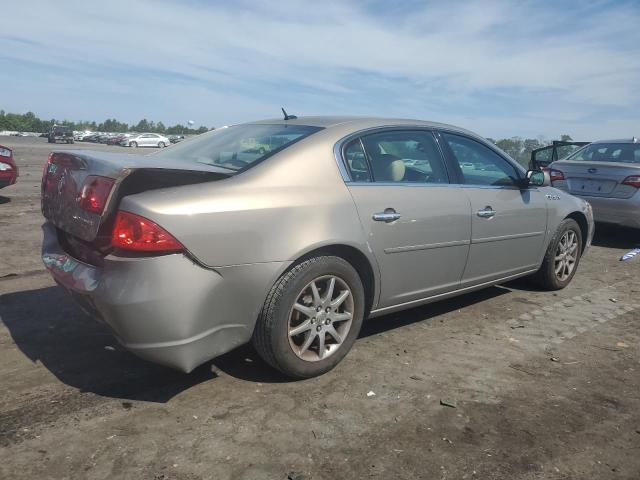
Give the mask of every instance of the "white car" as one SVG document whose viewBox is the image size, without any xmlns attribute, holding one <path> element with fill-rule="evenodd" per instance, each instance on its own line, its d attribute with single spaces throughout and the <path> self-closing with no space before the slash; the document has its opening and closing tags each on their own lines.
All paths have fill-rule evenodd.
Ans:
<svg viewBox="0 0 640 480">
<path fill-rule="evenodd" d="M 138 147 L 154 147 L 163 148 L 170 145 L 170 140 L 165 136 L 159 134 L 151 133 L 145 133 L 123 139 L 121 142 L 121 145 L 135 148 Z"/>
</svg>

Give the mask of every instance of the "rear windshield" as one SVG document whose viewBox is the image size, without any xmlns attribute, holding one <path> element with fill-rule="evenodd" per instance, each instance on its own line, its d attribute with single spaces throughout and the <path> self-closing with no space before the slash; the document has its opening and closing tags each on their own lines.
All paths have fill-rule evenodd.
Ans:
<svg viewBox="0 0 640 480">
<path fill-rule="evenodd" d="M 296 142 L 322 129 L 318 127 L 299 125 L 273 124 L 246 124 L 222 128 L 179 143 L 155 154 L 156 157 L 165 158 L 187 162 L 196 162 L 220 167 L 236 171 L 247 169 L 252 165 L 282 150 Z"/>
<path fill-rule="evenodd" d="M 640 163 L 640 144 L 634 143 L 594 143 L 583 148 L 566 158 L 566 160 L 573 161 L 619 162 L 626 163 Z"/>
</svg>

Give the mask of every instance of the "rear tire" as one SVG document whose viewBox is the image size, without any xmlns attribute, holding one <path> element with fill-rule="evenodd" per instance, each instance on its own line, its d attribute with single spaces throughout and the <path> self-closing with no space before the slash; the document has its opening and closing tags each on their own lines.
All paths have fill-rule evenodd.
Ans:
<svg viewBox="0 0 640 480">
<path fill-rule="evenodd" d="M 532 278 L 536 284 L 547 290 L 559 290 L 565 288 L 571 281 L 578 267 L 582 251 L 582 234 L 579 226 L 575 220 L 568 218 L 561 222 L 550 243 L 545 254 L 541 267 Z"/>
<path fill-rule="evenodd" d="M 268 295 L 255 327 L 252 342 L 260 356 L 269 364 L 289 377 L 301 379 L 320 375 L 334 368 L 346 355 L 356 340 L 362 324 L 365 309 L 364 290 L 361 279 L 353 266 L 338 256 L 318 256 L 306 260 L 294 266 L 275 283 Z"/>
<path fill-rule="evenodd" d="M 137 148 L 138 145 L 137 142 L 133 141 L 135 142 L 130 142 L 129 145 L 131 148 Z"/>
</svg>

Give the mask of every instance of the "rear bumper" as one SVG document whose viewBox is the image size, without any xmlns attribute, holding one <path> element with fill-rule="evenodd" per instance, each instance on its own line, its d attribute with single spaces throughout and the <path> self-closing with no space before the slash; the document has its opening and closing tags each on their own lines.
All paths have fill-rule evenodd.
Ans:
<svg viewBox="0 0 640 480">
<path fill-rule="evenodd" d="M 58 283 L 71 293 L 74 299 L 91 315 L 108 326 L 124 347 L 142 358 L 187 372 L 204 362 L 249 341 L 258 315 L 268 291 L 284 266 L 280 262 L 219 268 L 214 270 L 201 267 L 183 254 L 138 258 L 107 256 L 101 268 L 79 262 L 61 249 L 55 228 L 48 222 L 43 225 L 44 236 L 42 254 L 44 264 Z"/>
<path fill-rule="evenodd" d="M 640 228 L 640 191 L 632 197 L 628 199 L 623 199 L 599 197 L 581 196 L 581 198 L 590 203 L 593 209 L 594 219 L 597 222 L 607 223 L 636 228 Z"/>
</svg>

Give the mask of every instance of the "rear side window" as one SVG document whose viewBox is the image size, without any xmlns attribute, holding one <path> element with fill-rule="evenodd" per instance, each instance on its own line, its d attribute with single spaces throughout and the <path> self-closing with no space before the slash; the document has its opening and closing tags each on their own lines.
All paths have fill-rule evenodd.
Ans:
<svg viewBox="0 0 640 480">
<path fill-rule="evenodd" d="M 161 158 L 169 158 L 176 161 L 201 163 L 220 167 L 236 171 L 247 169 L 254 164 L 286 148 L 296 142 L 322 129 L 321 127 L 285 124 L 246 124 L 218 129 L 179 143 L 154 155 Z"/>
<path fill-rule="evenodd" d="M 359 138 L 350 142 L 344 149 L 343 156 L 349 170 L 352 181 L 357 182 L 371 182 L 371 177 L 365 154 Z"/>
<path fill-rule="evenodd" d="M 573 161 L 615 162 L 630 163 L 640 163 L 640 144 L 632 143 L 598 143 L 589 145 L 569 156 L 566 160 Z"/>
<path fill-rule="evenodd" d="M 432 133 L 428 131 L 416 130 L 407 131 L 397 130 L 392 130 L 364 136 L 362 139 L 372 172 L 373 182 L 389 182 L 441 184 L 449 182 L 444 162 Z"/>
<path fill-rule="evenodd" d="M 520 176 L 515 167 L 488 147 L 467 137 L 447 133 L 443 133 L 444 138 L 450 148 L 462 174 L 464 184 L 487 186 L 511 186 L 516 185 Z"/>
</svg>

